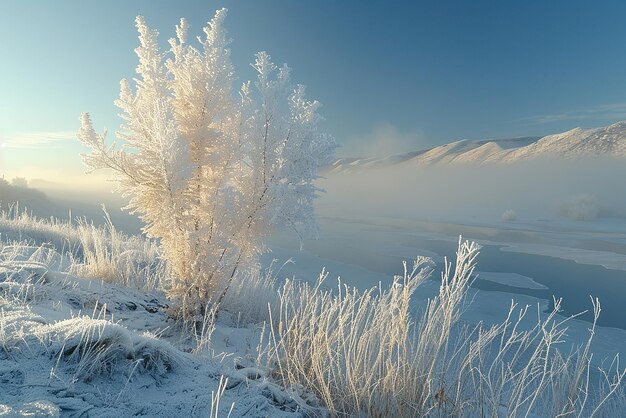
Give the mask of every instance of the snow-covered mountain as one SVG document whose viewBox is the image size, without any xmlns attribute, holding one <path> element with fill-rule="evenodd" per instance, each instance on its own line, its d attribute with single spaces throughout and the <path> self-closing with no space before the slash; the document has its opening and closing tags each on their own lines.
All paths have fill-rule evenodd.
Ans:
<svg viewBox="0 0 626 418">
<path fill-rule="evenodd" d="M 566 132 L 540 137 L 526 137 L 496 140 L 462 140 L 429 149 L 391 155 L 381 158 L 340 158 L 325 170 L 327 174 L 356 171 L 368 168 L 377 168 L 400 164 L 430 165 L 435 164 L 461 164 L 465 163 L 484 164 L 509 164 L 517 161 L 550 157 L 571 159 L 586 156 L 602 156 L 626 157 L 626 120 L 606 127 L 587 129 L 576 128 Z"/>
</svg>

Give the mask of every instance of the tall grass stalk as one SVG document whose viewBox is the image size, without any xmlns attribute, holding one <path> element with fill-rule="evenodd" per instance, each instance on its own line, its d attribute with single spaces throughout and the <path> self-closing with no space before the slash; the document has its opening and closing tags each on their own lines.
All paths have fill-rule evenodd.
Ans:
<svg viewBox="0 0 626 418">
<path fill-rule="evenodd" d="M 559 317 L 560 301 L 555 301 L 555 310 L 545 316 L 539 315 L 536 326 L 523 330 L 522 323 L 528 311 L 527 307 L 519 309 L 513 304 L 503 323 L 488 328 L 481 326 L 467 327 L 460 321 L 479 250 L 475 243 L 460 241 L 454 265 L 446 260 L 438 295 L 430 299 L 414 323 L 410 309 L 412 293 L 431 275 L 432 267 L 426 259 L 418 258 L 411 269 L 405 267 L 403 276 L 396 276 L 390 289 L 375 288 L 362 292 L 341 284 L 336 291 L 321 290 L 327 275 L 323 273 L 315 286 L 289 281 L 280 289 L 278 315 L 271 323 L 267 358 L 276 378 L 293 390 L 303 387 L 313 392 L 327 410 L 308 404 L 300 405 L 314 414 L 337 416 L 400 417 L 521 417 L 555 416 L 564 417 L 601 416 L 611 417 L 615 410 L 624 411 L 622 380 L 625 374 L 616 360 L 603 374 L 592 371 L 590 348 L 596 322 L 591 326 L 589 340 L 577 350 L 565 356 L 558 347 L 566 337 L 566 321 Z M 595 317 L 601 312 L 599 302 L 593 301 Z"/>
<path fill-rule="evenodd" d="M 0 213 L 0 241 L 3 245 L 4 259 L 11 251 L 14 256 L 25 256 L 21 252 L 27 251 L 29 246 L 36 249 L 42 246 L 54 250 L 52 252 L 63 257 L 62 261 L 67 264 L 68 273 L 148 291 L 161 288 L 167 285 L 170 270 L 168 264 L 160 255 L 157 241 L 137 236 L 129 236 L 116 229 L 103 206 L 105 224 L 99 227 L 84 219 L 77 219 L 74 223 L 53 218 L 47 219 L 36 218 L 25 211 L 20 212 L 16 209 Z M 40 251 L 49 256 L 51 252 Z M 33 254 L 28 255 L 34 262 Z"/>
</svg>

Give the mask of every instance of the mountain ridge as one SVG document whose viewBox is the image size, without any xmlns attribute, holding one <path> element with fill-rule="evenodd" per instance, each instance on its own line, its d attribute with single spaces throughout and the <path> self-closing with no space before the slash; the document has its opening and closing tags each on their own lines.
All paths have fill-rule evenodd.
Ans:
<svg viewBox="0 0 626 418">
<path fill-rule="evenodd" d="M 398 165 L 410 165 L 463 164 L 510 164 L 520 161 L 542 158 L 556 158 L 571 159 L 590 156 L 606 156 L 626 158 L 626 121 L 621 121 L 605 127 L 586 129 L 578 127 L 564 132 L 543 136 L 532 136 L 501 139 L 469 140 L 460 140 L 431 148 L 379 157 L 353 158 L 348 157 L 336 159 L 330 166 L 323 170 L 325 174 L 333 174 Z"/>
</svg>

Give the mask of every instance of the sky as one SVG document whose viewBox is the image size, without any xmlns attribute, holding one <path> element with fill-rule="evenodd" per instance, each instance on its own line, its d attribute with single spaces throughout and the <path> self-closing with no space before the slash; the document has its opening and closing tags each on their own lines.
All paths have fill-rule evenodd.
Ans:
<svg viewBox="0 0 626 418">
<path fill-rule="evenodd" d="M 181 16 L 189 19 L 192 33 L 198 34 L 217 8 L 228 7 L 229 15 L 226 24 L 230 35 L 233 60 L 239 83 L 254 76 L 249 64 L 255 52 L 266 49 L 278 63 L 288 62 L 295 82 L 307 85 L 307 93 L 323 103 L 324 129 L 336 137 L 341 146 L 338 155 L 372 155 L 420 149 L 461 139 L 479 139 L 551 134 L 577 127 L 595 127 L 626 119 L 626 2 L 620 1 L 405 1 L 302 1 L 284 0 L 194 1 L 178 2 L 155 0 L 59 1 L 1 0 L 0 13 L 0 174 L 87 185 L 92 179 L 84 176 L 79 154 L 85 151 L 74 138 L 80 112 L 89 111 L 98 130 L 106 127 L 114 133 L 120 122 L 113 102 L 119 93 L 119 79 L 132 77 L 137 62 L 133 51 L 138 42 L 133 18 L 141 13 L 151 27 L 158 29 L 164 46 Z"/>
</svg>

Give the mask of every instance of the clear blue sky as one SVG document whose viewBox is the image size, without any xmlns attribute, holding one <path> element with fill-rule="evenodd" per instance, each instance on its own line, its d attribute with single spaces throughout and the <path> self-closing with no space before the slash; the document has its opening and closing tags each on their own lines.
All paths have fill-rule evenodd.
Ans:
<svg viewBox="0 0 626 418">
<path fill-rule="evenodd" d="M 227 26 L 233 39 L 232 54 L 240 82 L 253 76 L 248 64 L 256 51 L 267 50 L 278 63 L 287 62 L 293 69 L 293 80 L 308 86 L 309 95 L 324 103 L 325 127 L 343 146 L 339 153 L 347 155 L 371 151 L 398 151 L 421 148 L 462 138 L 495 138 L 552 133 L 580 126 L 592 128 L 626 118 L 626 1 L 423 1 L 391 2 L 318 0 L 314 1 L 192 1 L 182 2 L 151 0 L 63 1 L 1 0 L 0 5 L 0 135 L 5 146 L 0 149 L 0 171 L 23 173 L 24 167 L 37 166 L 56 171 L 78 167 L 80 146 L 65 138 L 77 129 L 80 111 L 91 111 L 96 127 L 115 130 L 119 123 L 113 101 L 118 95 L 119 79 L 132 76 L 137 62 L 133 50 L 137 43 L 133 17 L 142 13 L 150 25 L 160 31 L 163 44 L 172 34 L 180 16 L 188 18 L 196 35 L 218 7 L 229 7 Z"/>
</svg>

